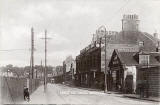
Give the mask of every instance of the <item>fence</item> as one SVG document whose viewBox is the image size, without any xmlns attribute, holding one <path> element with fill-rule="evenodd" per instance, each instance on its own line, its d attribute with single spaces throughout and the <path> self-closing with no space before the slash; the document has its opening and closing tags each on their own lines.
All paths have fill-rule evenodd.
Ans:
<svg viewBox="0 0 160 105">
<path fill-rule="evenodd" d="M 38 79 L 30 79 L 29 82 L 29 92 L 32 93 L 38 88 L 40 84 L 40 80 Z"/>
<path fill-rule="evenodd" d="M 2 95 L 1 97 L 2 103 L 7 104 L 14 104 L 24 100 L 23 92 L 24 88 L 24 86 L 27 86 L 27 80 L 26 78 L 22 78 L 6 77 L 1 77 L 1 95 Z M 40 84 L 40 80 L 38 79 L 33 79 L 30 81 L 28 82 L 31 82 L 29 86 L 30 92 L 30 94 L 34 92 L 38 87 Z"/>
</svg>

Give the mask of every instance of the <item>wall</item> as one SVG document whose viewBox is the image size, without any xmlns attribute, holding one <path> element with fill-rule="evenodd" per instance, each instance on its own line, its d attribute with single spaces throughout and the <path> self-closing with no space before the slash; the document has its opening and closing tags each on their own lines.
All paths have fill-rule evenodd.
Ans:
<svg viewBox="0 0 160 105">
<path fill-rule="evenodd" d="M 20 102 L 24 100 L 23 92 L 24 86 L 27 86 L 27 80 L 26 78 L 22 78 L 6 77 L 1 77 L 1 93 L 2 103 L 5 104 L 14 104 Z M 38 87 L 40 85 L 40 81 L 38 80 L 34 80 L 36 79 L 32 80 L 32 86 L 31 83 L 29 87 L 30 91 L 30 94 L 34 92 Z"/>
<path fill-rule="evenodd" d="M 2 103 L 8 104 L 6 103 L 11 104 L 9 103 L 14 104 L 17 102 L 21 100 L 23 100 L 23 89 L 27 81 L 25 80 L 27 79 L 21 78 L 20 79 L 18 78 L 9 77 L 11 78 L 4 77 L 1 77 L 1 87 Z"/>
<path fill-rule="evenodd" d="M 137 90 L 138 88 L 138 84 L 140 84 L 142 80 L 146 80 L 145 79 L 149 82 L 149 90 L 148 91 L 150 96 L 160 96 L 160 68 L 156 67 L 151 67 L 153 68 L 150 68 L 146 69 L 148 68 L 139 69 L 137 73 Z M 138 93 L 139 95 L 139 92 Z"/>
<path fill-rule="evenodd" d="M 38 79 L 31 79 L 29 82 L 29 90 L 30 94 L 34 92 L 40 85 L 40 80 Z"/>
<path fill-rule="evenodd" d="M 149 94 L 152 96 L 160 96 L 160 68 L 156 67 L 157 68 L 152 68 L 149 73 Z"/>
</svg>

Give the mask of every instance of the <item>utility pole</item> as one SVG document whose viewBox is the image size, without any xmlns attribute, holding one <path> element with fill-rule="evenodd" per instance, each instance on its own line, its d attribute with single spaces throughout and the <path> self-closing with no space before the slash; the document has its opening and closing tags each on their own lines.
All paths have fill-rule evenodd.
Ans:
<svg viewBox="0 0 160 105">
<path fill-rule="evenodd" d="M 47 83 L 47 39 L 46 41 L 47 35 L 47 30 L 45 30 L 45 73 L 44 71 L 45 77 L 44 75 L 45 79 L 45 82 L 44 85 L 45 83 L 44 90 L 46 93 Z"/>
<path fill-rule="evenodd" d="M 104 92 L 107 92 L 107 79 L 106 81 L 107 78 L 106 76 L 107 74 L 106 68 L 107 70 L 106 63 L 106 43 L 107 45 L 106 40 L 106 28 L 105 31 L 105 88 Z"/>
<path fill-rule="evenodd" d="M 38 78 L 37 75 L 38 69 L 36 69 L 36 80 Z"/>
<path fill-rule="evenodd" d="M 30 56 L 30 72 L 29 72 L 29 81 L 28 82 L 29 82 L 29 91 L 31 91 L 32 92 L 32 80 L 34 78 L 34 30 L 33 27 L 31 28 L 31 56 Z M 29 81 L 30 81 L 30 82 Z"/>
<path fill-rule="evenodd" d="M 34 77 L 34 30 L 32 26 L 31 31 L 31 64 L 30 62 L 31 66 L 30 64 L 31 68 L 31 76 L 30 74 L 32 80 Z"/>
<path fill-rule="evenodd" d="M 42 63 L 42 59 L 41 62 L 41 73 L 40 71 L 41 75 L 41 80 L 42 78 L 43 68 Z"/>
<path fill-rule="evenodd" d="M 44 91 L 46 94 L 47 84 L 47 39 L 51 39 L 52 38 L 48 38 L 47 35 L 47 30 L 45 30 L 45 37 L 40 39 L 44 39 L 45 41 L 45 63 L 44 76 Z"/>
</svg>

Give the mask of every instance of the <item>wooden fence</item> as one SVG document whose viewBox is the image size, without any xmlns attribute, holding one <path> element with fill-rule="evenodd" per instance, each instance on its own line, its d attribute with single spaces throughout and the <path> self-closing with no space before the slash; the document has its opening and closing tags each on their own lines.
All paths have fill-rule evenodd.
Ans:
<svg viewBox="0 0 160 105">
<path fill-rule="evenodd" d="M 27 80 L 26 78 L 22 78 L 6 77 L 1 77 L 1 99 L 3 104 L 14 104 L 24 100 L 23 92 L 24 88 L 24 86 L 27 86 Z M 30 82 L 29 84 L 29 88 L 30 94 L 34 92 L 39 86 L 40 84 L 40 80 L 38 79 L 33 79 L 28 82 Z"/>
</svg>

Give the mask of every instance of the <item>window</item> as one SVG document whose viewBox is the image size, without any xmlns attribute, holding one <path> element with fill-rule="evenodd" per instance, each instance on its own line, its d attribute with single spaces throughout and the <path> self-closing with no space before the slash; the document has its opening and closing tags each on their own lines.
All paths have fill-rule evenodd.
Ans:
<svg viewBox="0 0 160 105">
<path fill-rule="evenodd" d="M 151 56 L 147 55 L 139 55 L 139 64 L 148 65 L 149 63 L 149 57 Z"/>
<path fill-rule="evenodd" d="M 143 47 L 144 45 L 144 41 L 140 41 L 139 44 L 140 47 Z"/>
</svg>

